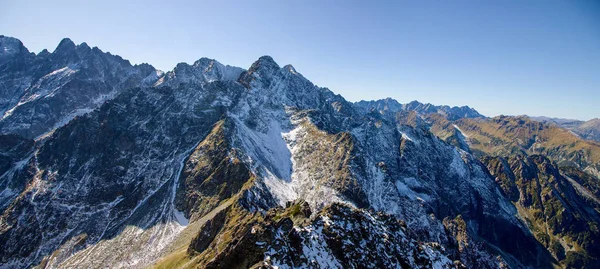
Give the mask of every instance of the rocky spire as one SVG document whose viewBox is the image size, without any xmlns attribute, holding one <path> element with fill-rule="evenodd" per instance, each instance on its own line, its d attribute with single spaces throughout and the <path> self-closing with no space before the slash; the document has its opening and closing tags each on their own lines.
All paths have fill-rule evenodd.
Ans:
<svg viewBox="0 0 600 269">
<path fill-rule="evenodd" d="M 250 84 L 254 78 L 258 77 L 263 78 L 271 76 L 278 72 L 281 69 L 278 64 L 274 61 L 272 57 L 266 55 L 261 57 L 256 61 L 255 61 L 247 71 L 241 74 L 239 81 L 241 83 L 248 88 L 250 88 Z"/>
<path fill-rule="evenodd" d="M 76 47 L 75 43 L 70 39 L 68 38 L 63 38 L 55 50 L 54 53 L 62 53 L 74 50 Z"/>
</svg>

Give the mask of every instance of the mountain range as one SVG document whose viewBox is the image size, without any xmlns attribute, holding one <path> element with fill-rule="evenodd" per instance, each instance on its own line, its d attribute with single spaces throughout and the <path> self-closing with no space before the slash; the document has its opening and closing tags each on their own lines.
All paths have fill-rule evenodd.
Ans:
<svg viewBox="0 0 600 269">
<path fill-rule="evenodd" d="M 220 64 L 217 60 L 202 58 L 192 64 L 181 63 L 166 73 L 146 64 L 134 65 L 120 57 L 64 38 L 53 52 L 30 53 L 18 39 L 0 35 L 0 216 L 0 268 L 466 268 L 599 268 L 600 210 L 600 143 L 559 124 L 507 116 L 489 118 L 468 107 L 437 106 L 415 102 L 401 104 L 392 99 L 351 103 L 328 89 L 315 86 L 291 65 L 280 66 L 270 56 L 262 56 L 247 69 Z"/>
<path fill-rule="evenodd" d="M 553 118 L 545 117 L 531 117 L 531 119 L 545 123 L 554 124 L 571 131 L 577 135 L 585 139 L 591 140 L 600 141 L 600 119 L 596 118 L 586 121 L 577 120 L 569 119 Z"/>
</svg>

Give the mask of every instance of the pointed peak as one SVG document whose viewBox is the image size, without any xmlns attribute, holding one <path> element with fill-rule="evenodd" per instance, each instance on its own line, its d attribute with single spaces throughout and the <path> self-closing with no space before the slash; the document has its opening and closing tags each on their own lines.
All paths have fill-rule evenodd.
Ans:
<svg viewBox="0 0 600 269">
<path fill-rule="evenodd" d="M 50 53 L 47 49 L 43 49 L 39 54 L 38 52 L 38 56 L 46 56 L 50 54 Z"/>
<path fill-rule="evenodd" d="M 391 103 L 400 105 L 400 103 L 395 99 L 390 97 L 386 97 L 388 98 L 382 99 L 387 103 Z"/>
<path fill-rule="evenodd" d="M 59 46 L 61 45 L 68 44 L 74 46 L 75 46 L 75 43 L 69 38 L 66 37 L 64 38 L 59 42 Z"/>
<path fill-rule="evenodd" d="M 258 61 L 263 62 L 267 62 L 272 63 L 276 65 L 277 65 L 277 64 L 272 57 L 268 55 L 264 55 L 264 56 L 259 57 Z"/>
<path fill-rule="evenodd" d="M 178 71 L 182 70 L 186 70 L 190 68 L 191 67 L 188 63 L 182 62 L 179 63 L 178 62 L 173 71 L 177 72 Z"/>
<path fill-rule="evenodd" d="M 256 61 L 255 61 L 247 71 L 242 73 L 238 79 L 241 84 L 250 89 L 250 84 L 255 78 L 260 77 L 269 77 L 277 73 L 281 70 L 278 64 L 274 61 L 272 57 L 266 55 L 261 57 Z M 265 83 L 269 85 L 269 82 Z"/>
<path fill-rule="evenodd" d="M 202 72 L 211 72 L 215 66 L 216 64 L 216 69 L 219 69 L 218 65 L 222 65 L 217 61 L 206 57 L 203 57 L 196 61 L 195 61 L 192 67 Z"/>
<path fill-rule="evenodd" d="M 206 71 L 210 70 L 215 64 L 220 65 L 221 65 L 219 62 L 214 59 L 212 59 L 205 57 L 203 57 L 198 60 L 194 62 L 193 67 L 197 68 L 201 68 Z"/>
<path fill-rule="evenodd" d="M 275 71 L 280 69 L 279 65 L 275 62 L 271 56 L 265 55 L 266 56 L 261 56 L 258 60 L 253 63 L 249 70 L 252 70 L 252 72 L 255 72 L 259 70 L 266 70 Z"/>
<path fill-rule="evenodd" d="M 91 50 L 91 49 L 87 43 L 85 42 L 82 43 L 77 46 L 77 48 L 82 48 L 87 50 Z"/>
<path fill-rule="evenodd" d="M 194 65 L 203 64 L 209 63 L 215 61 L 215 60 L 210 58 L 204 57 L 201 58 L 194 62 Z"/>
<path fill-rule="evenodd" d="M 289 72 L 290 73 L 295 75 L 298 74 L 298 73 L 294 67 L 290 64 L 283 66 L 283 69 Z"/>
<path fill-rule="evenodd" d="M 56 52 L 69 51 L 75 49 L 76 47 L 75 43 L 70 39 L 69 38 L 66 38 L 62 39 L 57 47 L 54 52 L 55 54 Z"/>
<path fill-rule="evenodd" d="M 423 105 L 426 105 L 416 100 L 414 100 L 406 104 L 407 106 L 411 107 L 415 107 Z"/>
</svg>

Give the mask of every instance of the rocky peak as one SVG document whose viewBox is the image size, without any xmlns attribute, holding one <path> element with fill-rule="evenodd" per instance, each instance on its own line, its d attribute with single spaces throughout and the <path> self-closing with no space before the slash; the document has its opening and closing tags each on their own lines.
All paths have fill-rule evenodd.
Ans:
<svg viewBox="0 0 600 269">
<path fill-rule="evenodd" d="M 97 49 L 92 49 L 85 44 L 76 45 L 72 40 L 68 38 L 64 38 L 50 55 L 52 62 L 53 68 L 57 69 L 65 66 L 66 65 L 76 64 L 81 62 L 86 59 L 89 59 L 89 55 L 100 55 L 104 53 Z"/>
<path fill-rule="evenodd" d="M 294 75 L 298 75 L 299 74 L 291 64 L 290 64 L 283 66 L 283 69 L 289 73 Z"/>
<path fill-rule="evenodd" d="M 437 107 L 429 103 L 424 104 L 419 102 L 415 100 L 403 106 L 405 110 L 413 110 L 418 112 L 427 114 L 430 113 L 436 113 L 437 111 Z"/>
<path fill-rule="evenodd" d="M 157 71 L 153 66 L 147 63 L 143 63 L 141 64 L 136 64 L 134 67 L 142 71 L 142 73 L 146 74 L 149 73 L 156 71 Z"/>
<path fill-rule="evenodd" d="M 452 113 L 460 118 L 479 118 L 484 117 L 484 116 L 474 109 L 469 107 L 470 106 L 464 106 L 458 107 L 454 106 L 456 107 L 451 107 L 450 110 Z"/>
<path fill-rule="evenodd" d="M 29 51 L 24 46 L 22 42 L 18 39 L 11 37 L 0 35 L 0 66 L 10 61 L 20 55 L 24 56 L 29 54 Z"/>
<path fill-rule="evenodd" d="M 78 45 L 77 44 L 77 48 L 88 50 L 92 50 L 91 49 L 87 43 L 85 42 L 82 43 Z"/>
<path fill-rule="evenodd" d="M 0 35 L 0 56 L 5 55 L 11 55 L 19 53 L 29 53 L 29 51 L 25 48 L 23 44 L 20 40 L 15 38 L 2 35 Z"/>
<path fill-rule="evenodd" d="M 39 54 L 38 52 L 38 56 L 41 57 L 46 57 L 50 55 L 51 54 L 47 49 L 43 49 Z"/>
<path fill-rule="evenodd" d="M 271 56 L 261 56 L 258 60 L 253 63 L 249 70 L 249 71 L 256 72 L 268 72 L 266 71 L 274 72 L 278 71 L 280 68 L 279 66 L 274 60 Z"/>
<path fill-rule="evenodd" d="M 233 81 L 237 80 L 244 69 L 227 65 L 224 65 L 213 59 L 203 57 L 190 65 L 186 63 L 180 63 L 171 71 L 167 72 L 164 78 L 163 78 L 158 81 L 156 86 L 160 85 L 165 86 L 176 86 L 180 84 L 202 84 L 217 81 Z"/>
<path fill-rule="evenodd" d="M 407 108 L 414 108 L 419 107 L 424 105 L 424 104 L 416 100 L 414 100 L 404 105 Z"/>
<path fill-rule="evenodd" d="M 57 47 L 54 51 L 53 53 L 63 54 L 64 53 L 75 50 L 76 49 L 76 45 L 75 44 L 72 40 L 68 38 L 63 38 L 65 39 L 62 39 Z"/>
<path fill-rule="evenodd" d="M 216 60 L 203 57 L 194 63 L 194 67 L 198 68 L 198 71 L 203 72 L 205 77 L 207 81 L 214 81 L 218 80 L 229 81 L 233 81 L 237 80 L 242 72 L 244 72 L 244 69 L 237 67 L 226 65 L 224 65 Z"/>
<path fill-rule="evenodd" d="M 351 103 L 347 102 L 343 97 L 336 95 L 328 89 L 319 87 L 315 85 L 303 76 L 291 65 L 286 65 L 282 68 L 269 56 L 262 56 L 255 62 L 251 66 L 246 72 L 241 73 L 237 82 L 250 90 L 248 99 L 250 106 L 255 108 L 259 111 L 263 111 L 265 106 L 270 107 L 291 107 L 301 109 L 316 109 L 333 113 L 335 117 L 347 116 L 355 113 Z M 265 115 L 265 119 L 272 116 Z M 341 123 L 336 120 L 336 124 Z M 255 113 L 252 117 L 256 118 Z"/>
<path fill-rule="evenodd" d="M 53 53 L 50 54 L 54 68 L 61 68 L 66 65 L 75 64 L 79 64 L 94 69 L 111 66 L 112 65 L 118 65 L 122 67 L 131 67 L 131 63 L 117 55 L 113 55 L 108 52 L 104 52 L 96 47 L 91 48 L 88 44 L 84 42 L 78 45 L 68 38 L 63 38 Z"/>
<path fill-rule="evenodd" d="M 198 60 L 194 62 L 193 67 L 197 68 L 201 68 L 207 71 L 213 68 L 213 67 L 216 61 L 218 63 L 216 60 L 204 57 L 203 57 Z"/>
<path fill-rule="evenodd" d="M 250 89 L 252 81 L 258 81 L 263 85 L 259 87 L 268 87 L 271 83 L 271 77 L 279 72 L 280 68 L 278 64 L 274 61 L 272 57 L 268 56 L 262 56 L 256 61 L 255 61 L 247 71 L 241 74 L 238 80 L 241 84 Z"/>
<path fill-rule="evenodd" d="M 360 106 L 367 109 L 367 111 L 374 110 L 381 112 L 396 112 L 402 110 L 402 104 L 401 104 L 394 99 L 387 97 L 389 98 L 377 100 L 367 101 L 362 100 L 356 103 Z"/>
</svg>

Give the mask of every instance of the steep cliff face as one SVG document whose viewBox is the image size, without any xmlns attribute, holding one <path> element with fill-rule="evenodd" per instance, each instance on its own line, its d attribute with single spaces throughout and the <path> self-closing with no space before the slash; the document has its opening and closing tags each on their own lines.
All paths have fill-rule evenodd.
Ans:
<svg viewBox="0 0 600 269">
<path fill-rule="evenodd" d="M 35 142 L 32 140 L 26 139 L 14 134 L 9 134 L 5 135 L 0 135 L 0 189 L 3 189 L 0 193 L 0 210 L 4 211 L 11 202 L 23 189 L 26 183 L 26 178 L 31 177 L 31 169 L 27 165 L 28 161 L 33 155 Z"/>
<path fill-rule="evenodd" d="M 486 167 L 465 149 L 459 149 L 438 138 L 427 129 L 427 123 L 409 111 L 386 113 L 365 109 L 324 88 L 317 87 L 289 65 L 281 67 L 269 56 L 262 56 L 247 70 L 223 65 L 214 60 L 201 59 L 192 65 L 180 64 L 174 70 L 153 79 L 144 79 L 131 88 L 124 87 L 96 108 L 76 117 L 35 141 L 20 137 L 0 137 L 0 145 L 21 145 L 14 150 L 0 148 L 4 172 L 1 183 L 12 189 L 3 191 L 3 211 L 0 220 L 0 257 L 3 267 L 142 267 L 150 265 L 170 267 L 349 267 L 369 264 L 374 266 L 471 267 L 551 267 L 554 259 L 518 215 L 521 209 L 511 203 L 517 196 L 505 196 L 505 187 L 513 181 L 498 184 Z M 3 132 L 35 137 L 31 126 L 13 129 L 9 123 L 1 126 Z M 67 54 L 73 47 L 66 41 L 56 50 Z M 88 73 L 90 82 L 96 79 L 95 73 L 76 71 L 82 76 Z M 107 74 L 102 83 L 114 84 Z M 67 98 L 58 94 L 51 98 Z"/>
<path fill-rule="evenodd" d="M 173 203 L 178 180 L 185 161 L 201 139 L 207 135 L 222 115 L 221 106 L 217 97 L 224 98 L 221 82 L 184 88 L 135 88 L 128 90 L 91 113 L 78 117 L 49 136 L 25 165 L 35 170 L 30 177 L 25 178 L 26 186 L 3 213 L 1 228 L 3 264 L 18 267 L 39 263 L 46 255 L 55 255 L 47 261 L 47 266 L 57 266 L 68 259 L 82 265 L 103 263 L 112 264 L 128 261 L 144 262 L 153 255 L 159 255 L 161 244 L 172 239 L 187 220 L 175 208 Z M 120 238 L 128 238 L 126 233 L 147 233 L 149 241 L 129 243 L 130 253 L 121 257 L 111 254 L 110 250 L 118 247 Z M 100 243 L 108 246 L 97 247 Z M 27 236 L 32 239 L 24 242 Z M 72 253 L 79 253 L 71 258 Z"/>
<path fill-rule="evenodd" d="M 502 189 L 503 195 L 517 207 L 520 217 L 526 221 L 528 228 L 561 265 L 568 268 L 597 267 L 598 250 L 594 246 L 597 241 L 598 183 L 598 169 L 600 149 L 596 142 L 582 139 L 569 130 L 561 128 L 557 125 L 532 120 L 528 117 L 522 116 L 515 117 L 503 116 L 492 118 L 468 118 L 452 119 L 446 115 L 438 113 L 425 113 L 417 111 L 378 111 L 383 117 L 394 118 L 400 123 L 429 130 L 444 141 L 476 156 L 484 163 Z"/>
<path fill-rule="evenodd" d="M 549 249 L 554 257 L 567 267 L 596 267 L 600 265 L 597 259 L 600 251 L 596 243 L 600 241 L 600 235 L 597 224 L 600 219 L 598 207 L 600 201 L 593 195 L 586 193 L 587 190 L 568 176 L 560 172 L 557 166 L 544 157 L 539 155 L 527 157 L 520 156 L 507 158 L 493 157 L 484 157 L 483 162 L 487 164 L 491 172 L 500 183 L 504 192 L 514 201 L 517 208 L 538 240 Z"/>
</svg>

